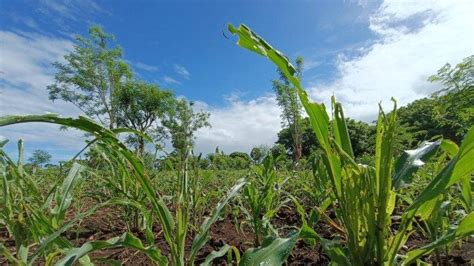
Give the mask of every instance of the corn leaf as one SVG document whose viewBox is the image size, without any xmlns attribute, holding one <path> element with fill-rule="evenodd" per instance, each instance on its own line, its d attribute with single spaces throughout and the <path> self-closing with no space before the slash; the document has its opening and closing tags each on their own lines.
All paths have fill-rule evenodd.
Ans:
<svg viewBox="0 0 474 266">
<path fill-rule="evenodd" d="M 87 132 L 93 135 L 106 145 L 110 154 L 117 154 L 122 156 L 128 161 L 135 172 L 135 176 L 138 180 L 148 199 L 151 203 L 153 210 L 158 214 L 158 218 L 163 227 L 163 231 L 165 238 L 168 243 L 173 243 L 174 222 L 169 210 L 162 200 L 158 200 L 150 180 L 148 176 L 145 174 L 143 164 L 132 152 L 128 150 L 126 146 L 117 139 L 116 132 L 129 132 L 130 130 L 122 129 L 110 130 L 98 124 L 94 121 L 88 118 L 81 116 L 77 119 L 71 118 L 62 118 L 55 114 L 47 114 L 45 115 L 11 116 L 5 116 L 0 118 L 0 127 L 8 125 L 31 122 L 41 122 L 57 124 L 74 128 Z M 122 165 L 126 169 L 127 165 Z"/>
<path fill-rule="evenodd" d="M 352 265 L 349 261 L 339 240 L 338 239 L 328 240 L 323 238 L 316 233 L 312 228 L 305 224 L 301 227 L 300 236 L 301 239 L 310 240 L 314 240 L 321 243 L 321 245 L 327 254 L 331 261 L 331 265 Z"/>
<path fill-rule="evenodd" d="M 448 231 L 449 232 L 435 241 L 421 248 L 416 249 L 411 251 L 407 253 L 405 261 L 403 263 L 404 265 L 408 265 L 415 260 L 439 247 L 442 247 L 458 239 L 474 234 L 474 213 L 470 213 L 470 214 L 463 218 L 458 226 L 453 228 Z"/>
<path fill-rule="evenodd" d="M 398 230 L 390 246 L 386 261 L 391 262 L 395 259 L 396 253 L 406 239 L 406 232 L 410 226 L 413 218 L 420 208 L 425 204 L 432 204 L 431 200 L 437 197 L 452 185 L 467 175 L 471 175 L 474 171 L 474 164 L 471 163 L 474 161 L 474 127 L 471 127 L 464 139 L 458 153 L 436 176 L 407 209 L 402 216 L 402 221 Z"/>
<path fill-rule="evenodd" d="M 192 243 L 191 250 L 191 263 L 194 263 L 194 259 L 198 252 L 204 245 L 208 241 L 209 235 L 209 231 L 211 226 L 218 218 L 223 209 L 230 200 L 237 195 L 241 188 L 245 186 L 248 182 L 244 179 L 238 180 L 236 185 L 234 185 L 223 200 L 220 201 L 214 210 L 211 216 L 205 219 L 200 228 L 199 233 L 195 237 Z"/>
<path fill-rule="evenodd" d="M 336 102 L 335 97 L 333 96 L 331 97 L 334 113 L 333 125 L 336 142 L 344 151 L 346 153 L 354 160 L 354 155 L 346 123 L 342 107 L 340 103 Z"/>
<path fill-rule="evenodd" d="M 91 252 L 102 249 L 120 247 L 124 247 L 133 249 L 138 250 L 144 253 L 148 256 L 154 261 L 156 261 L 161 265 L 167 265 L 168 263 L 167 258 L 161 254 L 159 250 L 154 246 L 144 246 L 140 239 L 131 234 L 127 232 L 120 236 L 112 238 L 108 240 L 104 240 L 94 241 L 87 242 L 80 247 L 71 249 L 67 252 L 66 256 L 59 261 L 58 261 L 57 265 L 73 265 L 77 260 Z"/>
<path fill-rule="evenodd" d="M 246 251 L 243 255 L 241 260 L 239 264 L 240 266 L 267 265 L 282 265 L 291 252 L 298 238 L 298 232 L 287 238 L 282 238 L 272 237 L 266 238 L 263 242 L 261 247 L 257 248 L 251 248 Z"/>
<path fill-rule="evenodd" d="M 53 226 L 57 228 L 58 226 L 64 218 L 66 212 L 70 205 L 72 201 L 71 191 L 74 187 L 77 182 L 77 180 L 81 178 L 81 173 L 85 168 L 85 167 L 75 162 L 63 182 L 60 190 L 58 191 L 57 200 L 60 203 L 56 207 L 51 210 L 51 212 L 54 216 L 53 222 Z"/>
<path fill-rule="evenodd" d="M 395 189 L 399 189 L 411 183 L 413 174 L 430 158 L 436 153 L 442 141 L 437 141 L 435 142 L 423 142 L 417 149 L 404 151 L 402 155 L 397 159 L 395 166 L 395 173 L 393 178 L 394 184 Z"/>
<path fill-rule="evenodd" d="M 203 266 L 208 266 L 212 265 L 212 261 L 217 258 L 221 257 L 225 255 L 230 251 L 232 250 L 232 246 L 225 244 L 225 245 L 220 248 L 220 249 L 216 251 L 217 250 L 212 251 L 206 258 L 204 262 L 199 265 Z"/>
</svg>

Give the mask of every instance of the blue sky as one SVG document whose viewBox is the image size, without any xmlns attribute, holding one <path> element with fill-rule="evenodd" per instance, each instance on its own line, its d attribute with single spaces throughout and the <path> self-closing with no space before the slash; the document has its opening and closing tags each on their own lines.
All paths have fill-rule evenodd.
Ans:
<svg viewBox="0 0 474 266">
<path fill-rule="evenodd" d="M 88 25 L 97 24 L 116 36 L 117 41 L 125 52 L 125 58 L 131 62 L 139 77 L 169 87 L 191 99 L 204 101 L 217 106 L 224 104 L 222 96 L 236 94 L 246 98 L 254 98 L 271 91 L 271 80 L 277 76 L 273 66 L 252 54 L 246 53 L 236 47 L 234 38 L 226 39 L 223 35 L 227 23 L 244 23 L 248 25 L 293 58 L 299 55 L 306 57 L 310 68 L 306 73 L 308 79 L 326 81 L 331 80 L 335 74 L 334 57 L 343 50 L 349 50 L 356 44 L 372 40 L 375 36 L 368 28 L 367 17 L 371 9 L 378 6 L 378 1 L 366 6 L 360 6 L 356 2 L 344 1 L 300 1 L 295 3 L 291 1 L 205 1 L 201 3 L 197 1 L 118 1 L 92 2 L 86 1 L 81 4 L 69 4 L 53 1 L 2 1 L 2 18 L 1 29 L 8 30 L 37 31 L 46 35 L 69 38 L 75 34 L 87 34 Z M 176 72 L 176 65 L 183 66 L 190 74 L 188 79 Z M 26 18 L 31 19 L 30 23 L 25 23 Z"/>
<path fill-rule="evenodd" d="M 23 1 L 0 0 L 0 93 L 0 114 L 56 112 L 65 115 L 78 115 L 79 111 L 66 103 L 52 103 L 48 101 L 45 86 L 53 81 L 54 69 L 49 65 L 70 51 L 74 34 L 86 35 L 89 25 L 98 24 L 116 36 L 117 42 L 124 50 L 125 59 L 130 63 L 137 77 L 174 90 L 176 94 L 197 102 L 199 107 L 211 113 L 212 128 L 198 132 L 196 150 L 206 152 L 212 151 L 218 145 L 226 151 L 241 150 L 246 151 L 258 144 L 272 144 L 280 127 L 279 111 L 272 95 L 271 80 L 277 77 L 274 66 L 262 58 L 241 49 L 235 45 L 235 39 L 228 34 L 229 39 L 223 36 L 227 23 L 245 23 L 290 57 L 303 56 L 307 62 L 303 83 L 314 100 L 326 102 L 333 93 L 343 102 L 348 116 L 367 121 L 374 120 L 379 100 L 388 107 L 390 97 L 394 96 L 402 105 L 427 95 L 436 89 L 436 84 L 428 84 L 425 78 L 447 62 L 456 63 L 473 52 L 473 24 L 469 15 L 474 10 L 472 1 L 231 1 L 59 1 L 55 0 Z M 47 149 L 60 159 L 66 159 L 83 144 L 81 135 L 76 132 L 58 132 L 54 126 L 24 125 L 1 130 L 0 134 L 10 139 L 25 138 L 29 153 L 35 148 Z M 15 147 L 11 143 L 7 150 L 13 151 Z"/>
</svg>

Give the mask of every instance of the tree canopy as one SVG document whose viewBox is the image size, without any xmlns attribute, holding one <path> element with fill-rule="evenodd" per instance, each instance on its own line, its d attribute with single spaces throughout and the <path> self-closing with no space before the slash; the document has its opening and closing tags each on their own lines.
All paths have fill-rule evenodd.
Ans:
<svg viewBox="0 0 474 266">
<path fill-rule="evenodd" d="M 46 151 L 39 149 L 38 149 L 34 151 L 32 155 L 28 160 L 31 164 L 35 166 L 40 167 L 50 162 L 52 157 L 50 153 Z"/>
<path fill-rule="evenodd" d="M 54 84 L 47 87 L 49 94 L 49 98 L 53 101 L 60 99 L 73 104 L 89 116 L 99 120 L 102 124 L 111 128 L 115 128 L 117 124 L 117 107 L 114 100 L 116 92 L 123 86 L 124 82 L 132 77 L 132 73 L 127 63 L 123 60 L 121 48 L 117 46 L 111 47 L 110 42 L 114 41 L 114 36 L 104 32 L 100 27 L 95 26 L 90 28 L 88 37 L 77 36 L 73 51 L 64 57 L 66 63 L 56 62 L 54 65 L 57 71 Z"/>
<path fill-rule="evenodd" d="M 118 110 L 117 122 L 119 126 L 130 128 L 149 135 L 158 143 L 162 141 L 165 137 L 165 133 L 163 127 L 155 123 L 171 113 L 176 104 L 175 96 L 171 91 L 161 89 L 158 85 L 146 83 L 146 82 L 133 80 L 126 83 L 121 89 L 117 91 L 115 99 Z M 144 151 L 144 138 L 133 134 L 128 137 L 127 141 L 136 147 L 141 155 Z"/>
</svg>

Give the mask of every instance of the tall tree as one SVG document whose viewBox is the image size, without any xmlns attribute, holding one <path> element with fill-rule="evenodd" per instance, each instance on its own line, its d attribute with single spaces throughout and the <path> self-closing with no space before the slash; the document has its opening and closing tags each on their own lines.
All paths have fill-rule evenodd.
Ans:
<svg viewBox="0 0 474 266">
<path fill-rule="evenodd" d="M 210 126 L 209 119 L 210 114 L 206 112 L 195 112 L 193 108 L 194 103 L 182 99 L 177 101 L 175 108 L 169 115 L 162 120 L 162 124 L 167 130 L 171 136 L 171 141 L 174 148 L 177 152 L 181 163 L 185 163 L 194 145 L 196 131 L 201 128 Z"/>
<path fill-rule="evenodd" d="M 157 144 L 166 136 L 163 128 L 158 122 L 171 112 L 175 105 L 175 98 L 171 91 L 160 89 L 158 85 L 146 83 L 141 81 L 128 81 L 121 89 L 116 92 L 115 99 L 118 112 L 117 121 L 118 125 L 133 129 L 151 136 Z M 136 150 L 140 155 L 144 155 L 145 142 L 142 136 L 131 135 L 127 138 L 127 142 L 135 146 Z"/>
<path fill-rule="evenodd" d="M 88 37 L 77 36 L 73 51 L 64 57 L 66 63 L 56 62 L 54 65 L 57 71 L 54 84 L 47 87 L 49 94 L 49 98 L 53 101 L 60 99 L 73 104 L 83 111 L 87 115 L 98 120 L 104 125 L 112 129 L 116 127 L 117 123 L 117 108 L 114 99 L 116 91 L 120 89 L 123 85 L 125 80 L 129 79 L 132 75 L 129 67 L 122 58 L 122 49 L 116 46 L 110 48 L 110 42 L 114 41 L 114 36 L 106 33 L 99 27 L 95 26 L 90 28 Z"/>
<path fill-rule="evenodd" d="M 453 68 L 449 63 L 439 69 L 435 75 L 429 77 L 428 81 L 441 83 L 441 89 L 435 92 L 431 97 L 419 99 L 398 110 L 399 124 L 409 132 L 413 138 L 413 144 L 439 136 L 452 140 L 459 143 L 469 127 L 474 124 L 474 56 L 469 56 Z"/>
<path fill-rule="evenodd" d="M 41 166 L 50 162 L 52 157 L 51 154 L 46 151 L 39 149 L 38 149 L 34 151 L 32 155 L 28 160 L 30 163 L 37 167 L 41 167 Z"/>
<path fill-rule="evenodd" d="M 289 127 L 291 132 L 293 157 L 294 162 L 296 162 L 302 157 L 302 148 L 303 134 L 301 122 L 302 118 L 302 107 L 298 97 L 297 92 L 286 78 L 285 75 L 278 70 L 280 75 L 280 80 L 273 80 L 273 88 L 276 94 L 277 103 L 281 107 L 282 111 L 281 115 L 283 127 Z M 303 67 L 303 58 L 299 56 L 296 60 L 297 77 L 301 79 Z"/>
<path fill-rule="evenodd" d="M 437 74 L 431 76 L 428 80 L 432 82 L 440 82 L 443 88 L 434 93 L 433 97 L 439 101 L 435 106 L 435 114 L 442 126 L 450 128 L 455 132 L 455 140 L 459 142 L 467 131 L 474 123 L 474 54 L 463 59 L 464 60 L 453 68 L 449 63 L 438 70 Z"/>
<path fill-rule="evenodd" d="M 302 118 L 301 122 L 302 140 L 302 157 L 306 157 L 310 155 L 313 151 L 319 147 L 319 145 L 317 142 L 316 136 L 313 131 L 310 125 L 308 118 Z M 278 138 L 276 143 L 284 145 L 290 152 L 290 153 L 294 154 L 294 144 L 292 131 L 290 126 L 284 126 L 278 133 Z"/>
</svg>

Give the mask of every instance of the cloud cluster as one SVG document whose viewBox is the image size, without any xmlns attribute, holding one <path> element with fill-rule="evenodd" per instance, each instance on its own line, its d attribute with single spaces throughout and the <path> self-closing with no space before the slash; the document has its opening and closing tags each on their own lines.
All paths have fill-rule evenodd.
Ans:
<svg viewBox="0 0 474 266">
<path fill-rule="evenodd" d="M 163 79 L 164 82 L 168 84 L 180 84 L 182 83 L 177 80 L 169 76 L 164 76 Z"/>
<path fill-rule="evenodd" d="M 155 72 L 159 70 L 159 68 L 157 66 L 151 65 L 145 63 L 139 62 L 135 62 L 137 63 L 133 63 L 134 66 L 139 69 L 144 71 L 151 72 Z"/>
<path fill-rule="evenodd" d="M 474 3 L 470 1 L 402 1 L 388 0 L 383 2 L 370 19 L 370 27 L 379 37 L 375 42 L 367 47 L 360 47 L 361 55 L 354 57 L 347 55 L 340 55 L 337 60 L 337 67 L 340 75 L 335 81 L 328 83 L 317 83 L 309 88 L 312 98 L 321 101 L 327 102 L 333 94 L 342 102 L 348 116 L 367 121 L 373 121 L 376 117 L 379 101 L 387 109 L 391 108 L 390 98 L 394 97 L 400 105 L 404 105 L 418 98 L 424 97 L 429 95 L 438 88 L 436 84 L 431 84 L 426 81 L 427 77 L 433 74 L 447 62 L 454 64 L 473 53 L 474 41 L 474 23 L 471 12 L 474 8 Z"/>
<path fill-rule="evenodd" d="M 189 79 L 190 77 L 190 72 L 183 66 L 176 64 L 174 64 L 174 68 L 176 73 L 180 75 L 182 77 L 186 79 Z"/>
<path fill-rule="evenodd" d="M 437 85 L 428 83 L 426 78 L 447 62 L 455 64 L 474 52 L 474 21 L 471 17 L 474 3 L 470 1 L 438 1 L 434 2 L 386 0 L 380 6 L 370 17 L 368 24 L 371 30 L 376 34 L 377 38 L 359 46 L 356 55 L 348 53 L 339 54 L 336 60 L 338 76 L 334 81 L 315 82 L 307 89 L 314 100 L 327 103 L 333 94 L 343 103 L 347 116 L 372 122 L 376 117 L 379 101 L 387 109 L 391 108 L 390 97 L 396 98 L 401 105 L 428 95 L 437 89 Z M 65 116 L 75 116 L 80 113 L 74 106 L 61 102 L 50 103 L 45 87 L 53 82 L 53 70 L 50 63 L 61 59 L 64 54 L 71 50 L 72 44 L 68 39 L 52 37 L 36 33 L 0 31 L 0 115 L 13 114 L 35 114 L 47 112 L 59 113 Z M 216 145 L 228 153 L 235 150 L 248 151 L 253 147 L 263 144 L 271 145 L 276 139 L 281 126 L 280 111 L 273 96 L 265 95 L 247 101 L 231 97 L 223 107 L 214 107 L 202 102 L 195 104 L 200 108 L 211 113 L 212 128 L 206 128 L 197 132 L 196 151 L 205 153 L 214 151 Z M 30 151 L 35 148 L 46 148 L 54 153 L 58 160 L 67 159 L 84 144 L 82 134 L 73 131 L 61 132 L 53 125 L 27 124 L 2 129 L 0 134 L 14 140 L 20 137 L 25 138 Z M 61 2 L 45 1 L 50 9 L 66 14 L 71 6 L 61 6 Z M 173 65 L 175 72 L 184 79 L 190 79 L 190 73 L 184 66 Z M 142 64 L 136 66 L 146 71 L 156 71 L 154 66 Z M 165 75 L 162 80 L 171 84 L 179 84 L 178 80 Z M 321 62 L 309 62 L 313 67 Z"/>
<path fill-rule="evenodd" d="M 72 48 L 72 43 L 64 39 L 50 37 L 33 33 L 4 31 L 0 31 L 0 116 L 18 114 L 29 114 L 56 113 L 66 116 L 77 116 L 80 112 L 73 106 L 60 101 L 53 104 L 48 98 L 46 86 L 53 82 L 53 70 L 51 64 L 56 61 L 62 60 L 62 56 Z M 7 150 L 12 151 L 16 150 L 14 142 L 20 138 L 25 140 L 27 157 L 33 149 L 44 148 L 53 151 L 59 161 L 65 159 L 84 144 L 82 134 L 74 131 L 60 132 L 58 126 L 34 123 L 30 124 L 18 125 L 2 128 L 0 135 L 10 139 L 11 143 L 7 145 Z"/>
<path fill-rule="evenodd" d="M 211 113 L 210 120 L 212 127 L 199 130 L 196 135 L 197 139 L 195 150 L 205 154 L 214 151 L 217 146 L 222 150 L 226 152 L 239 151 L 249 152 L 254 147 L 263 144 L 272 144 L 276 141 L 278 132 L 281 128 L 280 110 L 273 96 L 264 96 L 248 101 L 244 101 L 234 97 L 228 99 L 227 106 L 221 108 L 211 107 L 203 103 L 196 103 L 198 108 Z"/>
</svg>

